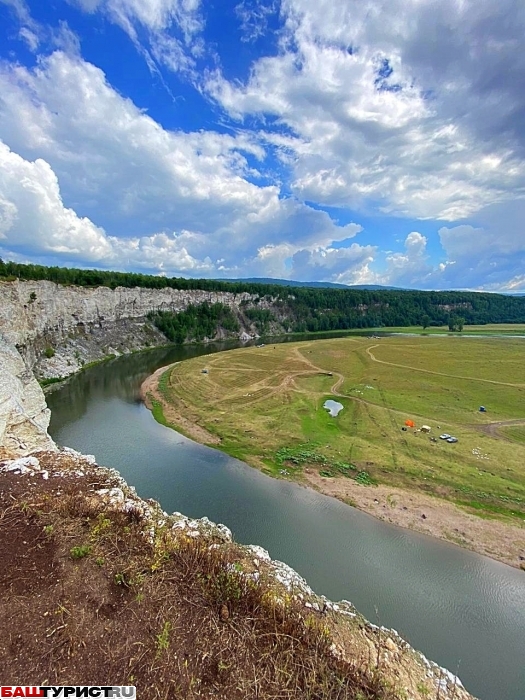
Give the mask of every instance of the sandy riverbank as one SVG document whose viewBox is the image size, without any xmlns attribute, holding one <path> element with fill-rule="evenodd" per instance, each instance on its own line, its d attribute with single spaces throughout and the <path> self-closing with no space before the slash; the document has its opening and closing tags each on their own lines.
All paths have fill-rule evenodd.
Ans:
<svg viewBox="0 0 525 700">
<path fill-rule="evenodd" d="M 463 547 L 517 568 L 525 567 L 525 544 L 525 522 L 521 526 L 494 519 L 481 518 L 466 512 L 451 502 L 421 493 L 383 485 L 373 487 L 360 485 L 352 479 L 323 477 L 312 469 L 304 469 L 302 485 L 347 503 L 383 521 L 423 533 Z M 141 384 L 141 398 L 151 411 L 154 401 L 161 403 L 166 421 L 197 442 L 212 446 L 220 443 L 220 439 L 202 427 L 188 420 L 166 401 L 158 389 L 159 377 L 173 365 L 160 368 Z"/>
<path fill-rule="evenodd" d="M 179 428 L 186 435 L 197 442 L 208 445 L 216 445 L 220 443 L 220 439 L 202 427 L 190 421 L 177 411 L 174 406 L 170 405 L 164 398 L 158 390 L 158 383 L 162 374 L 178 363 L 174 363 L 160 368 L 143 382 L 140 389 L 140 395 L 146 406 L 151 411 L 153 407 L 153 401 L 159 402 L 162 406 L 164 417 L 168 423 Z"/>
<path fill-rule="evenodd" d="M 518 568 L 525 562 L 520 560 L 520 556 L 525 557 L 525 527 L 520 527 L 498 520 L 481 518 L 466 512 L 450 502 L 415 491 L 410 491 L 384 485 L 372 487 L 363 486 L 350 479 L 342 478 L 333 479 L 323 477 L 313 470 L 305 470 L 304 477 L 309 486 L 327 495 L 337 498 L 358 508 L 383 521 L 407 528 L 450 542 Z"/>
</svg>

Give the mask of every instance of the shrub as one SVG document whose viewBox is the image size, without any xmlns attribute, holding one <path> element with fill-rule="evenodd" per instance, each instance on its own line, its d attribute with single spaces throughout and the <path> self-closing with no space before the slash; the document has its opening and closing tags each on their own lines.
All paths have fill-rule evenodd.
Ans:
<svg viewBox="0 0 525 700">
<path fill-rule="evenodd" d="M 55 351 L 51 346 L 47 346 L 44 352 L 44 353 L 47 359 L 48 358 L 49 359 L 55 356 Z"/>
<path fill-rule="evenodd" d="M 70 549 L 70 554 L 73 559 L 80 559 L 86 556 L 90 553 L 91 549 L 90 545 L 82 545 L 80 546 L 76 546 Z"/>
</svg>

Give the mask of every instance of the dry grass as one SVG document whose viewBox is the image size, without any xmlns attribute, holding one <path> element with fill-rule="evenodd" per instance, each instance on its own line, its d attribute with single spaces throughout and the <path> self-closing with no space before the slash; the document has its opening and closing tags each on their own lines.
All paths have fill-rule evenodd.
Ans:
<svg viewBox="0 0 525 700">
<path fill-rule="evenodd" d="M 92 685 L 134 684 L 145 700 L 161 698 L 189 699 L 212 698 L 278 700 L 397 700 L 403 697 L 384 671 L 380 645 L 377 657 L 355 652 L 343 658 L 333 654 L 333 635 L 327 616 L 305 608 L 303 602 L 278 585 L 263 564 L 257 565 L 239 547 L 207 537 L 189 537 L 171 529 L 169 523 L 157 522 L 150 540 L 139 508 L 124 512 L 105 506 L 95 491 L 115 485 L 97 470 L 83 478 L 65 478 L 33 481 L 10 474 L 0 476 L 0 518 L 2 525 L 0 588 L 0 622 L 4 631 L 0 641 L 0 665 L 4 675 L 13 684 Z"/>
</svg>

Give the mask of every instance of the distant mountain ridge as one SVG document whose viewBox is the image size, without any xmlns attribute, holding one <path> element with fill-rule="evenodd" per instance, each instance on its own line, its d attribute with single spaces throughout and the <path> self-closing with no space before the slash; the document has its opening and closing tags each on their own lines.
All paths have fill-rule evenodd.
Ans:
<svg viewBox="0 0 525 700">
<path fill-rule="evenodd" d="M 354 289 L 365 290 L 401 290 L 401 288 L 382 285 L 348 285 L 337 283 L 318 281 L 300 281 L 275 278 L 265 278 L 253 277 L 251 278 L 217 278 L 218 281 L 237 283 L 246 283 L 261 284 L 276 285 L 294 287 L 323 288 L 350 290 Z"/>
</svg>

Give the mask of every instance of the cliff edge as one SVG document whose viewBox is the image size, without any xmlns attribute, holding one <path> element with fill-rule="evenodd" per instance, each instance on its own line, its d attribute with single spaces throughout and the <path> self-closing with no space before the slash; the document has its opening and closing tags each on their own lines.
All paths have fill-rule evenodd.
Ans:
<svg viewBox="0 0 525 700">
<path fill-rule="evenodd" d="M 241 304 L 257 298 L 247 293 L 238 294 L 197 290 L 131 288 L 119 287 L 115 289 L 104 287 L 91 288 L 62 285 L 47 281 L 0 281 L 0 331 L 9 343 L 18 349 L 28 367 L 40 378 L 62 378 L 80 370 L 84 365 L 104 358 L 166 344 L 168 339 L 147 319 L 150 312 L 163 311 L 179 312 L 191 305 L 220 302 L 233 310 L 241 323 L 240 337 L 248 338 L 255 332 L 241 312 Z"/>
<path fill-rule="evenodd" d="M 45 398 L 39 384 L 30 370 L 26 366 L 17 350 L 12 346 L 0 334 L 0 445 L 18 455 L 24 455 L 36 449 L 54 449 L 54 443 L 47 433 L 50 417 L 50 412 L 46 405 Z"/>
</svg>

